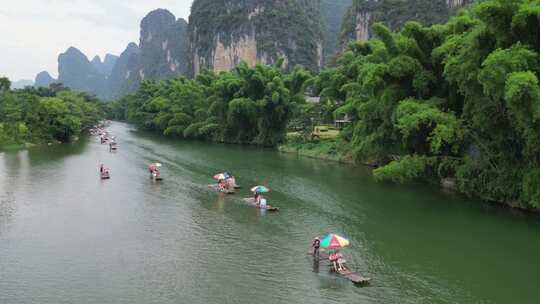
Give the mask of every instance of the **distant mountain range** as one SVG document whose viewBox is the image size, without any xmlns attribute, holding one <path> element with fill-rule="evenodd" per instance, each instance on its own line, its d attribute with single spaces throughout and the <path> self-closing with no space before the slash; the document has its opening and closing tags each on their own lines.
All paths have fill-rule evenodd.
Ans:
<svg viewBox="0 0 540 304">
<path fill-rule="evenodd" d="M 332 61 L 333 57 L 342 51 L 347 41 L 354 39 L 370 39 L 369 26 L 376 21 L 386 22 L 392 29 L 398 29 L 408 18 L 427 23 L 443 22 L 459 7 L 468 4 L 471 0 L 295 0 L 270 2 L 266 0 L 194 0 L 189 23 L 183 19 L 178 19 L 169 11 L 162 9 L 153 10 L 140 22 L 140 39 L 138 44 L 131 42 L 119 56 L 107 54 L 103 60 L 98 55 L 90 59 L 77 48 L 71 47 L 58 56 L 58 79 L 54 79 L 45 71 L 39 73 L 35 80 L 35 86 L 47 86 L 57 81 L 72 89 L 90 92 L 105 100 L 117 99 L 136 90 L 142 81 L 172 78 L 181 75 L 192 77 L 206 69 L 218 72 L 232 69 L 242 61 L 252 65 L 259 63 L 275 63 L 280 58 L 284 59 L 284 66 L 290 68 L 298 64 L 315 71 Z M 32 85 L 27 81 L 16 85 Z"/>
<path fill-rule="evenodd" d="M 19 80 L 11 83 L 11 88 L 14 89 L 22 89 L 28 86 L 32 86 L 34 85 L 34 81 L 32 80 Z"/>
<path fill-rule="evenodd" d="M 177 18 L 167 10 L 159 9 L 151 12 L 141 21 L 141 36 L 139 44 L 129 43 L 124 51 L 119 57 L 108 53 L 102 61 L 98 55 L 91 60 L 77 48 L 71 47 L 58 56 L 58 79 L 54 79 L 46 72 L 41 72 L 36 77 L 35 86 L 47 86 L 55 82 L 59 82 L 70 88 L 92 93 L 105 100 L 112 100 L 123 96 L 137 89 L 141 81 L 148 79 L 165 79 L 180 75 L 188 75 L 189 63 L 187 56 L 188 47 L 187 34 L 187 21 Z"/>
</svg>

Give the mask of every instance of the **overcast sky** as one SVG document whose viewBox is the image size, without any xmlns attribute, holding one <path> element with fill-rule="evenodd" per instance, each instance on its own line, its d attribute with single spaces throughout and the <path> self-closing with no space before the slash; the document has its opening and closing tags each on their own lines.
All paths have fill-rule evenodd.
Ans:
<svg viewBox="0 0 540 304">
<path fill-rule="evenodd" d="M 138 42 L 140 20 L 150 11 L 157 8 L 164 8 L 169 10 L 178 18 L 188 18 L 192 0 L 1 0 L 0 10 L 0 76 L 7 76 L 13 81 L 23 79 L 33 79 L 38 72 L 45 70 L 49 72 L 53 77 L 57 77 L 57 56 L 71 46 L 77 47 L 91 59 L 96 55 L 100 55 L 102 59 L 107 52 L 118 55 L 122 52 L 129 42 Z"/>
</svg>

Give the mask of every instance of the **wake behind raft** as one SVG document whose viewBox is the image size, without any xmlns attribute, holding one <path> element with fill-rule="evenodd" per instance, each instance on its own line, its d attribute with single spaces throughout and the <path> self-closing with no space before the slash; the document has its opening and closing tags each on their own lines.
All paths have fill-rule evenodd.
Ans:
<svg viewBox="0 0 540 304">
<path fill-rule="evenodd" d="M 328 234 L 322 237 L 313 239 L 312 249 L 309 253 L 309 255 L 313 256 L 315 263 L 327 262 L 330 267 L 330 271 L 350 281 L 356 285 L 365 285 L 370 283 L 371 279 L 363 276 L 360 274 L 352 271 L 345 265 L 346 261 L 340 251 L 340 249 L 349 246 L 350 242 L 346 239 L 336 234 Z"/>
</svg>

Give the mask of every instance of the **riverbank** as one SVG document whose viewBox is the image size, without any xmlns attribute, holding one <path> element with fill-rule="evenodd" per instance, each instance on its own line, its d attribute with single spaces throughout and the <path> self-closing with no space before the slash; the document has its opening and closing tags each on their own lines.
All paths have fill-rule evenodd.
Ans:
<svg viewBox="0 0 540 304">
<path fill-rule="evenodd" d="M 0 151 L 11 151 L 25 149 L 33 147 L 38 145 L 31 143 L 23 143 L 21 144 L 10 144 L 0 145 Z"/>
<path fill-rule="evenodd" d="M 278 146 L 278 151 L 284 153 L 294 153 L 301 156 L 337 162 L 353 165 L 357 164 L 353 157 L 347 144 L 342 140 L 338 138 L 334 138 L 332 139 L 322 139 L 317 142 L 299 143 L 290 142 Z"/>
<path fill-rule="evenodd" d="M 300 143 L 289 142 L 278 146 L 278 151 L 282 153 L 287 153 L 296 154 L 299 156 L 335 162 L 350 165 L 358 165 L 376 168 L 375 163 L 360 163 L 355 160 L 347 143 L 337 137 L 332 139 L 322 139 L 316 142 Z M 462 191 L 454 178 L 445 178 L 438 181 L 425 181 L 424 184 L 432 186 L 439 187 L 441 191 L 457 193 L 470 198 L 477 198 L 486 203 L 500 206 L 504 208 L 508 208 L 535 213 L 540 213 L 539 209 L 530 208 L 526 203 L 517 200 L 511 201 L 496 199 L 489 197 L 482 197 L 481 195 L 469 193 Z"/>
<path fill-rule="evenodd" d="M 19 143 L 12 143 L 0 145 L 0 151 L 11 151 L 22 150 L 31 148 L 36 147 L 50 146 L 57 145 L 75 143 L 80 140 L 80 136 L 72 136 L 69 140 L 64 142 L 57 140 L 44 140 L 42 139 L 31 142 Z M 86 130 L 84 136 L 88 136 L 87 132 Z"/>
</svg>

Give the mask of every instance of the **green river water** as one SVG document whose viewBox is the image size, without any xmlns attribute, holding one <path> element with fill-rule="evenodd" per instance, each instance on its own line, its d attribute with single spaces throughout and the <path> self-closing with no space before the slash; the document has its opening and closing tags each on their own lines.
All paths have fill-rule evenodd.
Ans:
<svg viewBox="0 0 540 304">
<path fill-rule="evenodd" d="M 44 303 L 256 303 L 540 303 L 540 217 L 484 204 L 423 186 L 399 186 L 374 183 L 368 170 L 248 147 L 177 141 L 139 132 L 129 125 L 115 123 L 108 129 L 118 137 L 119 151 L 112 153 L 94 137 L 74 144 L 32 148 L 26 151 L 0 152 L 0 304 Z M 350 239 L 352 245 L 344 251 L 350 267 L 373 279 L 371 286 L 360 288 L 329 273 L 326 266 L 316 267 L 306 254 L 312 237 L 332 231 Z M 276 215 L 242 205 L 241 198 L 249 195 L 248 188 L 256 184 L 270 185 L 274 191 L 267 195 L 269 202 L 282 208 Z M 219 195 L 208 188 L 212 174 L 230 169 L 244 188 L 234 196 Z M 164 182 L 154 183 L 148 178 L 147 165 L 152 161 L 162 161 Z M 102 181 L 98 177 L 98 166 L 101 161 L 111 168 L 112 180 Z"/>
</svg>

